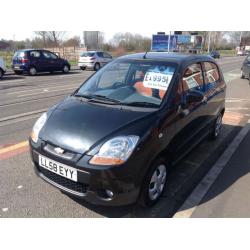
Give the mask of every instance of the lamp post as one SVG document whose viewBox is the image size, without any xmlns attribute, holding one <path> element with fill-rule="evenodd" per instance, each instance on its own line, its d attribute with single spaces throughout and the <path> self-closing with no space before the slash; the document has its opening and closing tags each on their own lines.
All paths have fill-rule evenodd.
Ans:
<svg viewBox="0 0 250 250">
<path fill-rule="evenodd" d="M 209 53 L 210 52 L 210 48 L 211 36 L 211 32 L 209 30 L 208 43 L 208 48 L 207 52 Z"/>
</svg>

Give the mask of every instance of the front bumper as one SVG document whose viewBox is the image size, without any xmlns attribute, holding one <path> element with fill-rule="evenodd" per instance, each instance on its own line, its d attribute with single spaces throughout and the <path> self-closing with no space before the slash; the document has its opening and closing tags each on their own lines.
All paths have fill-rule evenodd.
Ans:
<svg viewBox="0 0 250 250">
<path fill-rule="evenodd" d="M 138 198 L 140 189 L 135 183 L 133 176 L 125 176 L 123 171 L 121 171 L 121 175 L 117 177 L 117 173 L 114 173 L 114 169 L 120 167 L 98 167 L 92 166 L 92 170 L 88 165 L 88 160 L 84 160 L 80 159 L 77 164 L 70 164 L 61 159 L 61 160 L 47 152 L 43 151 L 42 147 L 38 147 L 30 140 L 30 148 L 31 156 L 36 174 L 44 180 L 54 186 L 58 188 L 68 195 L 78 197 L 76 198 L 82 199 L 92 204 L 108 206 L 119 206 L 131 204 L 136 202 Z M 77 169 L 78 175 L 78 182 L 75 182 L 54 173 L 39 166 L 38 155 L 40 154 L 51 159 L 68 165 Z M 108 197 L 105 191 L 109 190 L 113 192 L 113 197 Z M 122 166 L 123 169 L 126 166 Z"/>
</svg>

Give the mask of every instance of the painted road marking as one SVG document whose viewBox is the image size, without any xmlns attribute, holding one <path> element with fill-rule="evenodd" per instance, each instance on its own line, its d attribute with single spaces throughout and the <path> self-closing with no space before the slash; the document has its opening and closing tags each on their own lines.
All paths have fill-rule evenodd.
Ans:
<svg viewBox="0 0 250 250">
<path fill-rule="evenodd" d="M 25 141 L 18 143 L 11 146 L 5 147 L 0 149 L 0 161 L 3 160 L 11 158 L 16 155 L 18 155 L 27 152 L 29 148 L 29 144 L 28 141 Z"/>
<path fill-rule="evenodd" d="M 27 92 L 38 91 L 43 90 L 43 92 L 46 88 L 46 90 L 55 89 L 62 87 L 63 87 L 67 86 L 68 87 L 72 86 L 73 88 L 73 86 L 77 87 L 80 86 L 81 82 L 80 84 L 76 83 L 71 84 L 67 84 L 63 86 L 62 85 L 62 83 L 61 83 L 59 84 L 58 84 L 54 86 L 45 86 L 42 88 L 36 88 L 28 89 L 17 91 L 12 92 L 8 93 L 7 94 L 7 95 L 18 94 Z"/>
<path fill-rule="evenodd" d="M 227 113 L 226 111 L 223 117 L 223 124 L 234 125 L 239 125 L 244 117 L 245 115 L 240 113 L 232 112 L 227 111 Z"/>
<path fill-rule="evenodd" d="M 3 148 L 0 149 L 0 155 L 8 152 L 16 150 L 21 148 L 29 146 L 28 145 L 28 141 L 24 141 L 22 142 L 21 142 L 17 144 L 7 147 Z"/>
<path fill-rule="evenodd" d="M 196 187 L 178 211 L 173 217 L 176 218 L 186 218 L 191 217 L 194 212 L 215 181 L 231 158 L 234 153 L 237 149 L 242 141 L 248 133 L 250 129 L 250 121 L 249 119 L 246 126 L 242 128 L 240 132 L 238 134 L 233 140 L 228 147 L 221 156 L 212 167 L 207 174 Z"/>
<path fill-rule="evenodd" d="M 47 111 L 47 109 L 39 109 L 41 110 L 37 110 L 23 113 L 15 115 L 8 116 L 6 117 L 0 118 L 0 122 L 8 121 L 9 120 L 13 120 L 18 118 L 32 115 L 42 113 Z"/>
<path fill-rule="evenodd" d="M 68 90 L 76 89 L 76 87 L 69 87 L 71 88 L 58 89 L 54 90 L 50 90 L 48 93 L 54 92 L 58 92 Z M 18 98 L 21 97 L 25 97 L 29 96 L 38 95 L 42 93 L 40 92 L 36 93 L 34 93 L 22 95 L 17 96 Z"/>
</svg>

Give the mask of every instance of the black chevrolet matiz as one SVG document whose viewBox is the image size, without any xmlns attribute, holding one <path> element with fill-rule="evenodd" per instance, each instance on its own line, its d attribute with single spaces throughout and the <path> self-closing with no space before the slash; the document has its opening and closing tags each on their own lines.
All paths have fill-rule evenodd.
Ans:
<svg viewBox="0 0 250 250">
<path fill-rule="evenodd" d="M 220 133 L 225 106 L 225 99 L 226 85 L 221 71 L 213 58 L 209 56 L 168 53 L 162 52 L 150 52 L 124 56 L 117 59 L 105 66 L 88 79 L 72 94 L 51 108 L 38 119 L 32 130 L 30 138 L 31 157 L 37 174 L 46 181 L 71 196 L 76 196 L 94 204 L 118 206 L 138 202 L 144 206 L 153 205 L 161 196 L 168 178 L 170 169 L 202 140 L 207 137 L 216 138 Z"/>
</svg>

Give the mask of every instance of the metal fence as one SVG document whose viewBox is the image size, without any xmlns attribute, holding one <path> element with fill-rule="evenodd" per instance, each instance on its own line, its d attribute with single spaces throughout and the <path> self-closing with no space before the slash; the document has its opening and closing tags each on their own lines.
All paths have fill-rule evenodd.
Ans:
<svg viewBox="0 0 250 250">
<path fill-rule="evenodd" d="M 45 49 L 53 52 L 59 55 L 59 56 L 64 58 L 70 61 L 77 61 L 79 57 L 80 54 L 84 51 L 86 51 L 86 48 L 74 47 L 56 47 L 52 48 L 47 48 Z"/>
</svg>

